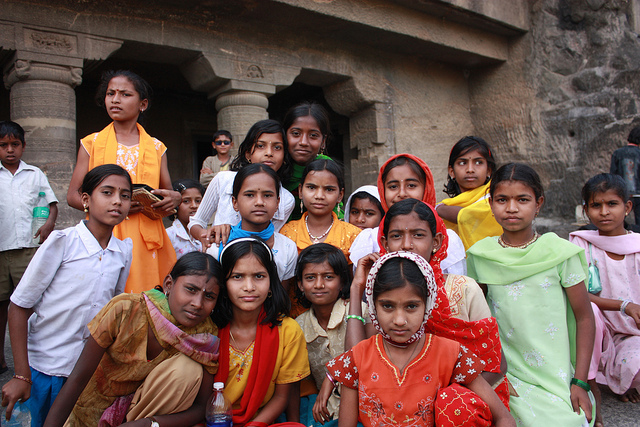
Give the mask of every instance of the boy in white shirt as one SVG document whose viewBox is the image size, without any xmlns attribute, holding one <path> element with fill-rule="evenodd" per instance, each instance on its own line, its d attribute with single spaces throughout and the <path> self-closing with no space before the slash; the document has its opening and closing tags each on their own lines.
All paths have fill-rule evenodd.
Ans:
<svg viewBox="0 0 640 427">
<path fill-rule="evenodd" d="M 1 121 L 0 126 L 0 220 L 2 227 L 0 234 L 0 374 L 8 370 L 4 355 L 4 343 L 7 320 L 7 311 L 11 294 L 19 282 L 28 264 L 35 253 L 38 246 L 33 237 L 39 237 L 39 243 L 43 243 L 54 228 L 58 212 L 57 205 L 58 201 L 45 175 L 39 168 L 25 163 L 21 159 L 25 146 L 24 129 L 18 124 L 11 121 Z M 32 229 L 33 209 L 36 205 L 40 192 L 44 192 L 49 208 L 49 216 L 45 224 L 33 236 Z"/>
</svg>

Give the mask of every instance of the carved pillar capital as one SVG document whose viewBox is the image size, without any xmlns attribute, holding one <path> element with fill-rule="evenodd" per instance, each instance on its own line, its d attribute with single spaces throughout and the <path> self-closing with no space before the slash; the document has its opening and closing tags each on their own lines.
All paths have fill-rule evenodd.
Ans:
<svg viewBox="0 0 640 427">
<path fill-rule="evenodd" d="M 21 59 L 16 59 L 5 69 L 4 78 L 5 88 L 10 89 L 17 82 L 31 79 L 32 80 L 52 81 L 66 84 L 72 87 L 76 87 L 82 83 L 82 68 L 68 65 L 61 65 L 42 63 L 36 61 Z"/>
</svg>

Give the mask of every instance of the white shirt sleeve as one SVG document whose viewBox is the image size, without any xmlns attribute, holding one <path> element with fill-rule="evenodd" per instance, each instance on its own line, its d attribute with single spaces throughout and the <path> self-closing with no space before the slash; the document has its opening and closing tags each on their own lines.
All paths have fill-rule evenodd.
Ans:
<svg viewBox="0 0 640 427">
<path fill-rule="evenodd" d="M 131 238 L 127 238 L 122 241 L 122 246 L 127 248 L 124 249 L 126 261 L 126 265 L 124 269 L 120 274 L 115 288 L 114 295 L 118 295 L 124 292 L 126 283 L 129 273 L 132 262 L 132 255 L 133 243 Z"/>
<path fill-rule="evenodd" d="M 194 216 L 190 217 L 188 225 L 189 232 L 194 225 L 198 225 L 206 229 L 209 220 L 217 210 L 220 199 L 220 182 L 221 174 L 219 173 L 212 179 L 198 208 Z"/>
</svg>

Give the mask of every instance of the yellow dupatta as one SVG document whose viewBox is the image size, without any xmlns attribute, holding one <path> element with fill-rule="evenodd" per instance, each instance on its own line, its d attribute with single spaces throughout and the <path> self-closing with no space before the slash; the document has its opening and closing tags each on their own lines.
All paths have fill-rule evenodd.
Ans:
<svg viewBox="0 0 640 427">
<path fill-rule="evenodd" d="M 491 211 L 488 199 L 490 182 L 471 191 L 464 192 L 453 198 L 444 199 L 442 203 L 449 206 L 457 206 L 462 207 L 457 217 L 457 224 L 451 222 L 443 219 L 447 228 L 453 230 L 458 234 L 467 250 L 478 241 L 489 236 L 498 236 L 502 234 L 502 228 L 496 221 Z"/>
<path fill-rule="evenodd" d="M 162 153 L 155 148 L 155 139 L 148 134 L 141 125 L 137 124 L 139 135 L 139 154 L 136 175 L 132 180 L 134 184 L 144 183 L 156 189 L 159 185 Z M 89 170 L 103 164 L 117 164 L 117 150 L 118 144 L 113 124 L 112 122 L 100 132 L 87 136 L 81 140 L 86 149 L 90 144 L 89 161 Z M 141 214 L 133 214 L 127 222 L 127 228 L 136 225 L 139 229 L 148 251 L 155 250 L 162 248 L 164 243 L 164 229 L 162 221 L 153 220 Z M 114 235 L 121 240 L 128 237 L 128 233 L 124 233 L 121 224 L 114 229 Z"/>
</svg>

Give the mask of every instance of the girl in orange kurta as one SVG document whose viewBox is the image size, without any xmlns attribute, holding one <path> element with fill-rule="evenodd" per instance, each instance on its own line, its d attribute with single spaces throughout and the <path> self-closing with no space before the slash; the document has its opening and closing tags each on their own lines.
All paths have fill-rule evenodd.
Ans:
<svg viewBox="0 0 640 427">
<path fill-rule="evenodd" d="M 94 167 L 103 164 L 111 163 L 120 165 L 128 171 L 134 184 L 145 184 L 155 189 L 153 193 L 165 199 L 154 204 L 153 208 L 164 216 L 171 214 L 181 201 L 180 193 L 172 190 L 171 181 L 167 165 L 166 148 L 162 142 L 150 136 L 138 122 L 141 115 L 149 106 L 150 87 L 142 78 L 129 71 L 109 71 L 104 74 L 96 97 L 105 107 L 113 122 L 101 131 L 90 135 L 82 139 L 74 172 L 69 187 L 67 198 L 69 205 L 78 209 L 82 209 L 78 188 L 85 174 Z M 141 205 L 133 200 L 128 218 L 114 229 L 114 234 L 118 239 L 131 238 L 133 242 L 133 260 L 125 292 L 140 292 L 151 289 L 156 283 L 161 283 L 176 260 L 176 255 L 160 219 L 153 220 L 141 213 Z"/>
<path fill-rule="evenodd" d="M 358 419 L 365 427 L 398 425 L 409 426 L 448 426 L 459 425 L 482 426 L 515 426 L 515 422 L 490 386 L 480 374 L 484 363 L 465 347 L 454 341 L 425 332 L 425 327 L 435 306 L 438 287 L 429 263 L 418 255 L 410 252 L 393 252 L 381 257 L 373 266 L 367 279 L 366 294 L 372 322 L 379 334 L 359 343 L 350 350 L 327 364 L 330 378 L 342 384 L 339 419 L 341 426 L 356 426 Z M 471 399 L 450 400 L 449 395 L 477 394 Z"/>
</svg>

